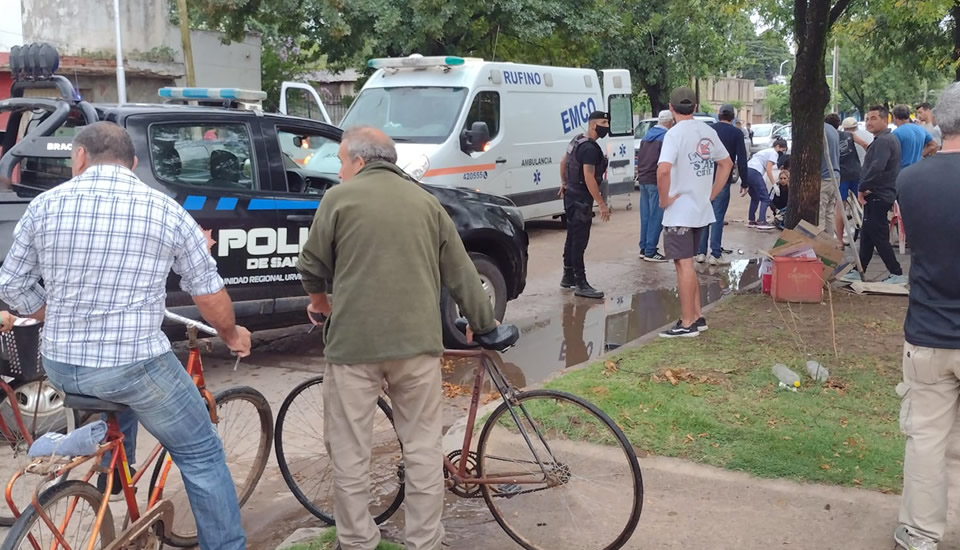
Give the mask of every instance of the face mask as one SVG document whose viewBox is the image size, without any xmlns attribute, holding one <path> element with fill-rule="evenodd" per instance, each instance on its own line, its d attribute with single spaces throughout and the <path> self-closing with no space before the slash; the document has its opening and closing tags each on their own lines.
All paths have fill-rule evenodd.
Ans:
<svg viewBox="0 0 960 550">
<path fill-rule="evenodd" d="M 601 126 L 599 125 L 595 127 L 595 130 L 598 136 L 598 138 L 605 138 L 609 133 L 609 127 L 605 126 Z"/>
</svg>

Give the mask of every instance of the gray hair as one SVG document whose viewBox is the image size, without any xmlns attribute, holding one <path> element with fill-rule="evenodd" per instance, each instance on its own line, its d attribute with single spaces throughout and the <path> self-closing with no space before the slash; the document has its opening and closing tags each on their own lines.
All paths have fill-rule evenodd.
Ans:
<svg viewBox="0 0 960 550">
<path fill-rule="evenodd" d="M 384 161 L 395 164 L 398 158 L 395 145 L 392 139 L 379 129 L 367 126 L 358 126 L 349 128 L 343 133 L 342 142 L 346 144 L 346 149 L 351 158 L 361 158 L 367 163 L 378 161 Z"/>
<path fill-rule="evenodd" d="M 934 115 L 938 125 L 944 137 L 950 137 L 960 135 L 960 82 L 955 82 L 946 88 L 942 93 L 934 108 Z"/>
</svg>

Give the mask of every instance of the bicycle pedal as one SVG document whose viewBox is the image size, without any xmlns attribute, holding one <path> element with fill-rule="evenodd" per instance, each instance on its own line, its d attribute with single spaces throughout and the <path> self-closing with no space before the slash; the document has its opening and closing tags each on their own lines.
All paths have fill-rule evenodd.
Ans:
<svg viewBox="0 0 960 550">
<path fill-rule="evenodd" d="M 503 496 L 508 499 L 520 493 L 522 490 L 521 486 L 517 484 L 506 484 L 497 486 L 497 491 Z"/>
</svg>

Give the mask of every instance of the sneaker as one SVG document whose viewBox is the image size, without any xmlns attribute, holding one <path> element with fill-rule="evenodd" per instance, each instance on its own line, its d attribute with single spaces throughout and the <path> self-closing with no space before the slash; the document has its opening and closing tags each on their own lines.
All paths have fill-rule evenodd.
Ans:
<svg viewBox="0 0 960 550">
<path fill-rule="evenodd" d="M 748 228 L 756 228 L 757 224 L 757 222 L 755 221 L 749 221 L 747 224 Z"/>
<path fill-rule="evenodd" d="M 682 325 L 682 321 L 678 321 L 673 327 L 660 333 L 659 336 L 663 338 L 676 338 L 681 337 L 690 338 L 699 336 L 700 331 L 699 330 L 696 322 L 687 328 Z"/>
<path fill-rule="evenodd" d="M 731 260 L 724 255 L 718 257 L 711 255 L 708 260 L 710 265 L 717 266 L 727 266 L 731 264 Z"/>
<path fill-rule="evenodd" d="M 908 282 L 907 278 L 903 275 L 891 275 L 881 282 L 885 284 L 898 285 L 902 286 L 907 284 Z"/>
<path fill-rule="evenodd" d="M 122 489 L 122 485 L 119 480 L 120 473 L 118 468 L 115 468 L 114 473 L 114 478 L 110 493 L 111 501 L 123 500 Z M 106 494 L 107 474 L 103 473 L 98 475 L 96 486 L 98 491 L 102 494 Z M 136 473 L 136 469 L 132 466 L 129 468 L 131 477 L 133 477 Z M 132 489 L 136 490 L 136 486 Z"/>
<path fill-rule="evenodd" d="M 852 283 L 858 282 L 862 282 L 862 278 L 859 272 L 854 269 L 839 279 L 843 282 Z"/>
<path fill-rule="evenodd" d="M 907 550 L 937 550 L 937 543 L 923 537 L 911 534 L 906 527 L 901 525 L 895 531 L 894 538 L 897 545 Z"/>
<path fill-rule="evenodd" d="M 654 255 L 642 257 L 645 261 L 655 263 L 663 263 L 669 260 L 663 255 L 659 253 L 655 253 Z"/>
<path fill-rule="evenodd" d="M 705 317 L 701 317 L 693 324 L 698 330 L 699 332 L 703 332 L 708 330 L 709 328 Z"/>
<path fill-rule="evenodd" d="M 704 254 L 700 254 L 696 255 L 695 260 L 698 263 L 704 263 L 706 260 L 706 255 Z"/>
<path fill-rule="evenodd" d="M 642 249 L 639 253 L 639 258 L 641 259 L 645 259 L 646 256 L 644 251 Z"/>
<path fill-rule="evenodd" d="M 758 222 L 755 227 L 755 229 L 763 231 L 766 231 L 775 229 L 775 226 L 765 221 L 761 222 Z"/>
</svg>

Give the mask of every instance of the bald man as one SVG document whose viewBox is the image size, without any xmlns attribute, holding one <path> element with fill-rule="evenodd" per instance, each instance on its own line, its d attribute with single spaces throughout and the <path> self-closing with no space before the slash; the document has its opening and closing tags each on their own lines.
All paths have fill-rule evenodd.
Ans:
<svg viewBox="0 0 960 550">
<path fill-rule="evenodd" d="M 410 550 L 438 550 L 444 535 L 441 521 L 444 494 L 441 403 L 442 397 L 440 358 L 443 348 L 439 308 L 441 287 L 447 288 L 478 335 L 496 329 L 497 322 L 479 276 L 451 220 L 438 201 L 395 165 L 397 155 L 393 141 L 381 131 L 364 126 L 346 130 L 339 151 L 341 184 L 325 193 L 298 262 L 304 288 L 311 298 L 307 316 L 316 324 L 329 315 L 324 332 L 326 365 L 323 388 L 325 442 L 334 473 L 334 506 L 339 544 L 344 550 L 375 550 L 381 535 L 369 510 L 372 421 L 383 382 L 387 380 L 397 433 L 403 446 L 405 470 L 405 547 Z M 332 309 L 326 294 L 336 294 L 336 307 Z"/>
</svg>

